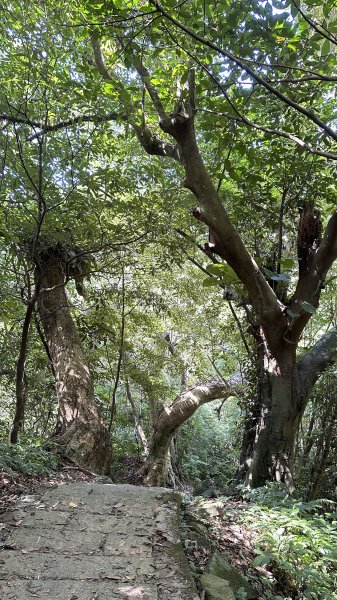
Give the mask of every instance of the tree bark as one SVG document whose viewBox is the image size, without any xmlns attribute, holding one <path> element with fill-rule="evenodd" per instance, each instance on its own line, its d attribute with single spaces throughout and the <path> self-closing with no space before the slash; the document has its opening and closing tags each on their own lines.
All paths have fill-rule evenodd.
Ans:
<svg viewBox="0 0 337 600">
<path fill-rule="evenodd" d="M 14 419 L 10 436 L 10 442 L 14 444 L 18 442 L 19 431 L 22 429 L 24 417 L 26 400 L 25 364 L 26 366 L 27 351 L 29 336 L 29 332 L 36 299 L 36 295 L 28 302 L 22 331 L 19 355 L 16 367 L 16 406 Z"/>
<path fill-rule="evenodd" d="M 228 383 L 221 381 L 211 381 L 195 385 L 190 387 L 177 396 L 171 405 L 164 407 L 158 415 L 155 425 L 148 456 L 140 472 L 144 479 L 145 485 L 158 486 L 162 486 L 166 484 L 167 475 L 169 464 L 168 455 L 170 443 L 180 426 L 184 424 L 194 413 L 200 406 L 215 399 L 222 398 L 227 398 L 231 396 L 237 395 L 235 388 L 229 389 Z"/>
<path fill-rule="evenodd" d="M 88 467 L 98 473 L 104 473 L 108 472 L 111 459 L 111 441 L 100 413 L 95 403 L 93 385 L 88 365 L 80 341 L 79 336 L 70 313 L 65 290 L 65 270 L 57 249 L 50 249 L 41 259 L 42 278 L 41 283 L 42 288 L 38 300 L 38 308 L 55 374 L 56 392 L 59 405 L 59 428 L 56 433 L 56 437 L 66 455 L 82 466 Z"/>
<path fill-rule="evenodd" d="M 292 471 L 295 440 L 302 412 L 300 391 L 294 353 L 292 349 L 284 353 L 284 356 L 277 361 L 267 352 L 262 355 L 263 364 L 260 365 L 260 373 L 255 418 L 250 435 L 250 444 L 246 449 L 246 485 L 252 488 L 258 487 L 271 480 L 285 483 L 291 491 L 293 487 Z"/>
<path fill-rule="evenodd" d="M 295 441 L 299 425 L 315 382 L 334 359 L 337 343 L 337 328 L 335 327 L 328 331 L 297 363 L 295 349 L 290 345 L 284 345 L 277 362 L 269 352 L 261 331 L 256 340 L 259 369 L 256 396 L 250 416 L 247 420 L 243 439 L 240 474 L 245 476 L 246 484 L 252 488 L 261 486 L 268 480 L 278 481 L 286 484 L 290 490 L 294 487 L 292 475 Z"/>
</svg>

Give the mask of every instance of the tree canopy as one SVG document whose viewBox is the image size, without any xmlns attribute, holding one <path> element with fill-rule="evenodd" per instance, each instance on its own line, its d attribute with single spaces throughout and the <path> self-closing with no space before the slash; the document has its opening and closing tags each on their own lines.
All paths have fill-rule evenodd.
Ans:
<svg viewBox="0 0 337 600">
<path fill-rule="evenodd" d="M 275 479 L 294 489 L 301 422 L 307 425 L 309 447 L 312 439 L 311 413 L 332 424 L 328 453 L 321 447 L 322 471 L 332 469 L 328 456 L 333 443 L 335 415 L 330 397 L 327 412 L 316 411 L 314 385 L 334 365 L 337 335 L 335 302 L 337 245 L 336 180 L 336 72 L 337 18 L 335 2 L 284 0 L 229 2 L 131 0 L 34 3 L 17 0 L 2 8 L 0 117 L 1 169 L 0 209 L 1 271 L 1 372 L 6 386 L 5 422 L 13 421 L 11 437 L 15 444 L 26 420 L 37 419 L 40 436 L 54 435 L 73 458 L 103 471 L 108 469 L 108 448 L 123 398 L 128 401 L 134 426 L 148 456 L 145 476 L 160 483 L 166 476 L 169 444 L 191 414 L 191 395 L 197 399 L 195 409 L 214 398 L 237 397 L 243 413 L 236 458 L 237 475 L 253 488 Z M 95 458 L 85 447 L 84 438 L 93 448 L 100 438 L 106 440 Z M 159 475 L 152 453 L 161 450 Z M 58 409 L 51 389 L 55 381 Z M 163 428 L 166 442 L 158 441 Z"/>
</svg>

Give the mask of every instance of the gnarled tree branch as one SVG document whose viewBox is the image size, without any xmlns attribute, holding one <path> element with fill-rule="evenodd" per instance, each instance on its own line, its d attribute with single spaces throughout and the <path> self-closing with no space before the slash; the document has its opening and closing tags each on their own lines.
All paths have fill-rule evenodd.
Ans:
<svg viewBox="0 0 337 600">
<path fill-rule="evenodd" d="M 298 361 L 297 365 L 299 381 L 301 389 L 301 396 L 305 405 L 312 388 L 319 377 L 324 371 L 337 357 L 337 326 L 335 326 L 322 336 L 314 346 Z"/>
<path fill-rule="evenodd" d="M 156 422 L 148 456 L 141 470 L 145 482 L 149 485 L 165 485 L 165 481 L 167 472 L 167 460 L 170 443 L 177 431 L 194 413 L 200 406 L 211 401 L 219 398 L 226 399 L 232 396 L 237 396 L 240 392 L 240 386 L 236 385 L 231 386 L 230 383 L 223 380 L 211 380 L 211 381 L 196 384 L 186 389 L 176 397 L 172 404 L 163 408 L 160 413 Z"/>
<path fill-rule="evenodd" d="M 337 209 L 329 219 L 323 238 L 313 258 L 311 266 L 308 272 L 299 277 L 295 293 L 289 308 L 295 313 L 301 314 L 295 321 L 289 338 L 296 342 L 299 338 L 305 326 L 311 317 L 311 313 L 305 311 L 301 305 L 303 301 L 308 302 L 317 308 L 322 288 L 327 273 L 337 257 Z"/>
</svg>

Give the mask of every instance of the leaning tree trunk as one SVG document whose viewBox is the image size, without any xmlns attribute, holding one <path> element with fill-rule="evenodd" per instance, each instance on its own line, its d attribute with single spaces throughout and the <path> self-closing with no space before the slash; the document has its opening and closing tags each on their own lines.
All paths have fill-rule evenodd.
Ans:
<svg viewBox="0 0 337 600">
<path fill-rule="evenodd" d="M 42 280 L 41 285 L 41 290 L 38 300 L 38 308 L 55 374 L 56 390 L 60 416 L 59 422 L 60 426 L 56 434 L 57 440 L 67 455 L 79 464 L 90 468 L 99 473 L 104 473 L 108 471 L 111 458 L 111 442 L 99 411 L 95 403 L 93 385 L 87 361 L 80 343 L 79 336 L 70 313 L 65 290 L 65 272 L 62 264 L 62 260 L 56 251 L 50 251 L 47 256 L 41 257 Z"/>
<path fill-rule="evenodd" d="M 146 485 L 157 486 L 162 486 L 166 484 L 167 474 L 169 465 L 168 456 L 170 443 L 180 426 L 187 421 L 201 405 L 218 398 L 227 398 L 231 396 L 237 395 L 234 389 L 229 389 L 228 384 L 222 381 L 211 381 L 205 383 L 197 384 L 187 389 L 177 396 L 171 405 L 164 407 L 159 414 L 155 425 L 148 456 L 140 472 Z"/>
</svg>

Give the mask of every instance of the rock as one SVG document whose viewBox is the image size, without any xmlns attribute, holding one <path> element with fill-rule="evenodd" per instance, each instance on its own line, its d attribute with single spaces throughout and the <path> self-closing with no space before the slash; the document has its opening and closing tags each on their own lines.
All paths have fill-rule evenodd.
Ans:
<svg viewBox="0 0 337 600">
<path fill-rule="evenodd" d="M 211 539 L 209 539 L 209 537 L 203 533 L 199 533 L 198 531 L 189 530 L 185 535 L 186 539 L 195 543 L 199 549 L 201 548 L 211 553 L 213 547 Z"/>
<path fill-rule="evenodd" d="M 251 600 L 257 597 L 251 585 L 239 571 L 229 563 L 225 554 L 216 551 L 207 565 L 207 572 L 223 580 L 227 581 L 235 595 L 242 588 L 245 592 L 247 600 Z"/>
<path fill-rule="evenodd" d="M 222 501 L 216 500 L 205 500 L 198 502 L 197 508 L 196 506 L 193 511 L 202 518 L 207 520 L 223 516 L 224 512 L 224 505 Z"/>
<path fill-rule="evenodd" d="M 217 576 L 210 573 L 205 573 L 200 577 L 200 582 L 202 586 L 206 593 L 207 600 L 235 600 L 235 596 L 227 581 Z"/>
<path fill-rule="evenodd" d="M 111 478 L 107 476 L 104 475 L 100 475 L 96 477 L 95 476 L 94 483 L 101 484 L 113 484 L 113 482 Z"/>
</svg>

